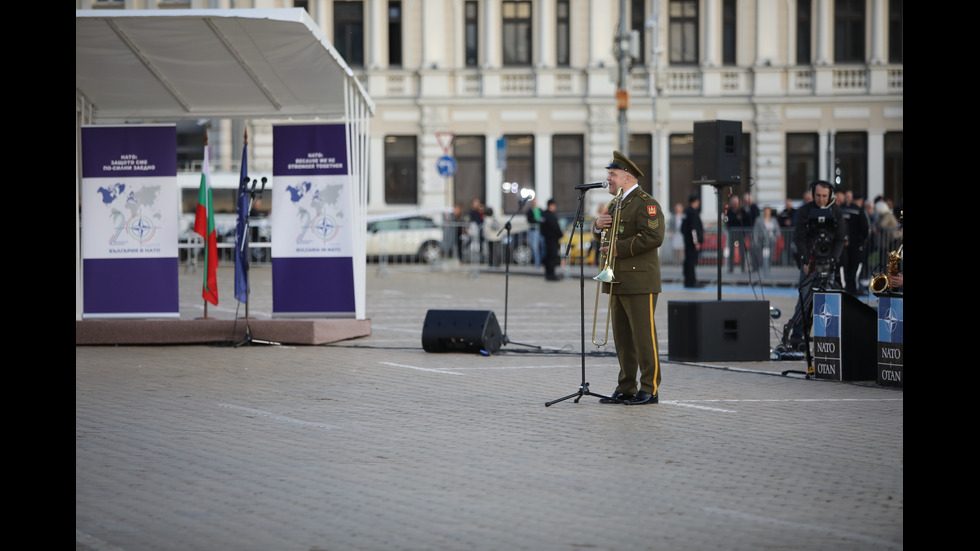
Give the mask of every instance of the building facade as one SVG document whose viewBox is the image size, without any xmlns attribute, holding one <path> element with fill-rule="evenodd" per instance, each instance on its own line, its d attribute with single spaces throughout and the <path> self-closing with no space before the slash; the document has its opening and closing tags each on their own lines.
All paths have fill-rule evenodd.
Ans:
<svg viewBox="0 0 980 551">
<path fill-rule="evenodd" d="M 667 208 L 698 191 L 709 214 L 730 194 L 751 193 L 759 203 L 781 205 L 786 198 L 799 200 L 815 178 L 838 182 L 839 189 L 903 203 L 903 2 L 899 0 L 76 0 L 76 9 L 305 8 L 361 80 L 377 107 L 371 123 L 368 213 L 445 210 L 478 199 L 499 213 L 511 214 L 519 210 L 519 190 L 530 188 L 542 202 L 555 197 L 561 211 L 575 211 L 580 197 L 577 184 L 603 180 L 614 149 L 628 154 L 648 176 L 641 184 Z M 205 129 L 213 149 L 211 165 L 235 178 L 243 137 L 248 135 L 251 172 L 271 169 L 273 121 L 221 121 L 179 124 L 182 162 L 193 179 Z M 694 122 L 716 120 L 741 122 L 739 178 L 725 187 L 700 184 L 695 154 Z M 609 197 L 594 192 L 585 198 L 590 212 Z"/>
</svg>

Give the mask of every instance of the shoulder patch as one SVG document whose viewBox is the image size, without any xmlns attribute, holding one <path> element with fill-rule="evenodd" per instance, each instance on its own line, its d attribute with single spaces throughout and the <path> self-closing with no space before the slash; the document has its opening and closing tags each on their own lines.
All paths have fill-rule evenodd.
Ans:
<svg viewBox="0 0 980 551">
<path fill-rule="evenodd" d="M 659 223 L 660 223 L 659 219 L 648 219 L 647 222 L 648 226 L 651 230 L 655 230 L 659 228 Z"/>
<path fill-rule="evenodd" d="M 648 215 L 652 217 L 656 217 L 657 213 L 657 206 L 655 205 L 647 205 L 647 211 Z"/>
</svg>

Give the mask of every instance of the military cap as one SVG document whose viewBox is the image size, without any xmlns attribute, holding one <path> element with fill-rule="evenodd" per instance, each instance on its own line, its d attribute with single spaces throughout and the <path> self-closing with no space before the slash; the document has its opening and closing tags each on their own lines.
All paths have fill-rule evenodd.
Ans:
<svg viewBox="0 0 980 551">
<path fill-rule="evenodd" d="M 606 169 L 615 168 L 623 170 L 631 174 L 638 179 L 642 177 L 643 175 L 642 171 L 627 157 L 618 151 L 614 151 L 613 161 L 605 167 Z"/>
</svg>

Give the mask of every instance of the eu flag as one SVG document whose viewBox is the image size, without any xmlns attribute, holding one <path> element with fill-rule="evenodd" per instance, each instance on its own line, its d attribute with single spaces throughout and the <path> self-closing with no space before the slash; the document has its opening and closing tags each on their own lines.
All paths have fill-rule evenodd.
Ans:
<svg viewBox="0 0 980 551">
<path fill-rule="evenodd" d="M 248 277 L 249 263 L 249 246 L 248 227 L 249 201 L 247 161 L 247 138 L 246 138 L 241 161 L 241 172 L 237 200 L 237 219 L 235 239 L 235 298 L 240 302 L 247 302 L 250 290 Z"/>
</svg>

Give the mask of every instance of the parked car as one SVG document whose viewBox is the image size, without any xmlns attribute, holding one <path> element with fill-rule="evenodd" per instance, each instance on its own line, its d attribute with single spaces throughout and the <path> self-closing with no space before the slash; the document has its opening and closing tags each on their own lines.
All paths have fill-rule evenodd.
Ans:
<svg viewBox="0 0 980 551">
<path fill-rule="evenodd" d="M 562 216 L 559 219 L 563 232 L 563 236 L 560 242 L 560 254 L 563 255 L 568 251 L 568 260 L 569 264 L 580 264 L 584 259 L 586 264 L 590 265 L 597 261 L 596 254 L 591 248 L 593 238 L 592 229 L 593 217 L 589 216 L 584 219 L 583 224 L 584 232 L 581 232 L 580 228 L 576 226 L 574 216 Z M 571 249 L 568 248 L 571 241 Z M 583 236 L 585 242 L 583 247 Z"/>
<path fill-rule="evenodd" d="M 366 247 L 366 257 L 373 258 L 400 259 L 430 263 L 438 261 L 442 255 L 443 228 L 439 226 L 430 217 L 419 215 L 369 220 L 367 224 Z"/>
</svg>

